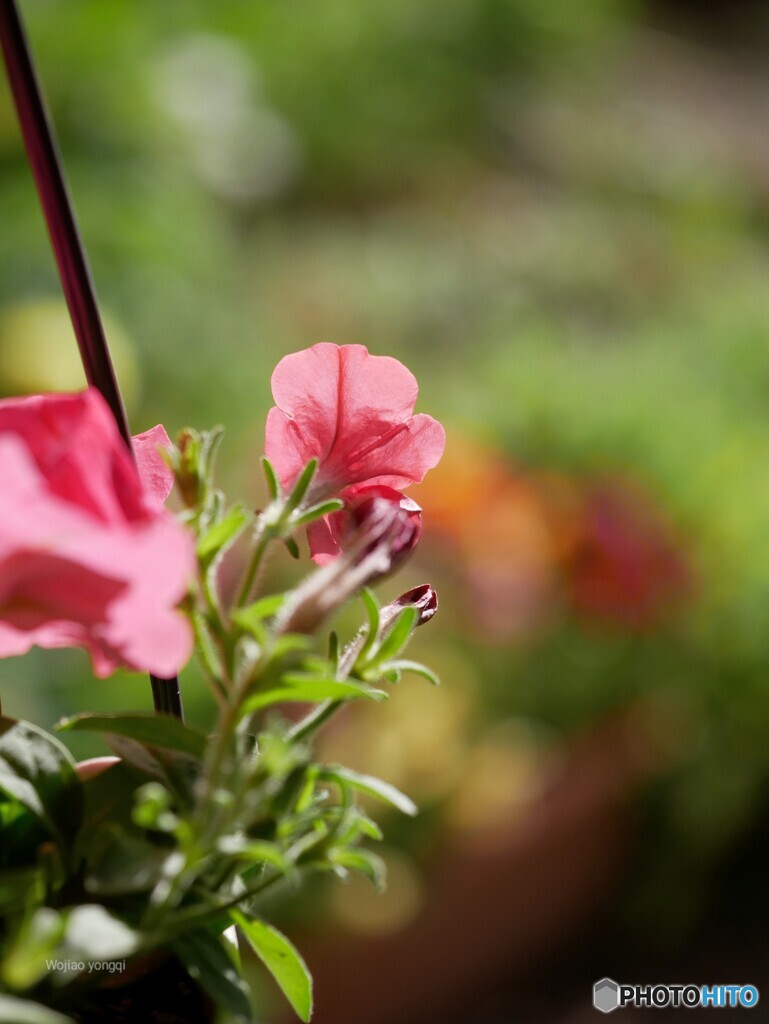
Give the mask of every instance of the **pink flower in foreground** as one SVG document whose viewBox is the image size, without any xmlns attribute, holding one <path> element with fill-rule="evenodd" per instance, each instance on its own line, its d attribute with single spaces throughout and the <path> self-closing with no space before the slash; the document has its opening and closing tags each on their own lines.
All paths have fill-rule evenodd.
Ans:
<svg viewBox="0 0 769 1024">
<path fill-rule="evenodd" d="M 445 432 L 441 424 L 428 415 L 412 413 L 419 392 L 415 377 L 395 358 L 370 355 L 365 346 L 322 343 L 282 358 L 272 375 L 272 390 L 276 405 L 267 416 L 265 451 L 285 488 L 290 488 L 311 458 L 318 459 L 318 469 L 307 498 L 310 502 L 338 496 L 349 505 L 357 489 L 378 485 L 397 490 L 422 480 L 427 471 L 439 463 L 445 445 Z M 318 527 L 310 531 L 311 550 L 316 561 L 323 561 L 339 552 L 338 537 L 334 540 L 334 529 L 327 522 L 325 531 Z"/>
<path fill-rule="evenodd" d="M 48 648 L 78 646 L 89 650 L 95 673 L 103 678 L 119 666 L 172 676 L 190 656 L 193 641 L 188 623 L 175 609 L 185 593 L 195 565 L 191 537 L 160 507 L 172 481 L 155 447 L 169 442 L 162 427 L 155 428 L 135 441 L 141 480 L 104 401 L 95 389 L 72 395 L 46 395 L 0 401 L 0 631 L 0 656 L 20 655 L 34 645 Z"/>
</svg>

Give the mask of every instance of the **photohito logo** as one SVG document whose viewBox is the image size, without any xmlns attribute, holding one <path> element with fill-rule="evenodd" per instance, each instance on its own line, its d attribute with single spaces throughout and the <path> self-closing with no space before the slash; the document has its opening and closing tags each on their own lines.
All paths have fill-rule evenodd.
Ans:
<svg viewBox="0 0 769 1024">
<path fill-rule="evenodd" d="M 593 991 L 593 1006 L 602 1013 L 608 1013 L 623 1007 L 663 1008 L 671 1007 L 676 1008 L 753 1008 L 759 1003 L 759 993 L 756 986 L 731 984 L 723 985 L 676 985 L 654 984 L 636 985 L 621 984 L 608 977 L 595 983 Z"/>
</svg>

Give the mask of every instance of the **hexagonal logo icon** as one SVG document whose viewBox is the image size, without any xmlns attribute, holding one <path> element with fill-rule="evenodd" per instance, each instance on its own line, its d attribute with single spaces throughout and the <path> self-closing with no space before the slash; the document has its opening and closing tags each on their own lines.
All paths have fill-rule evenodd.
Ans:
<svg viewBox="0 0 769 1024">
<path fill-rule="evenodd" d="M 596 1009 L 604 1013 L 609 1013 L 618 1008 L 619 1004 L 619 987 L 617 983 L 609 978 L 605 978 L 595 983 L 593 995 L 593 1004 Z"/>
</svg>

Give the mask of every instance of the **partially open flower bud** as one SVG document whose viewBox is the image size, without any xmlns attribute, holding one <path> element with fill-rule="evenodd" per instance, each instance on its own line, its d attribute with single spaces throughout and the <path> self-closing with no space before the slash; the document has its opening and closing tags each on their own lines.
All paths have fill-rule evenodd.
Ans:
<svg viewBox="0 0 769 1024">
<path fill-rule="evenodd" d="M 279 632 L 313 633 L 324 619 L 365 586 L 385 577 L 407 557 L 417 542 L 421 529 L 421 515 L 418 508 L 405 507 L 379 494 L 369 498 L 358 512 L 359 521 L 355 529 L 350 531 L 343 553 L 307 579 L 295 592 L 291 601 L 282 609 L 277 621 Z M 415 503 L 404 499 L 409 507 Z"/>
<path fill-rule="evenodd" d="M 347 513 L 347 531 L 344 547 L 350 546 L 361 534 L 368 533 L 372 538 L 365 548 L 363 554 L 367 554 L 379 545 L 386 545 L 390 564 L 387 572 L 392 573 L 406 560 L 418 543 L 422 530 L 422 516 L 420 506 L 411 499 L 391 488 L 379 484 L 361 489 L 356 495 Z M 343 510 L 339 515 L 344 515 L 347 510 Z"/>
<path fill-rule="evenodd" d="M 194 508 L 199 502 L 202 491 L 202 484 L 199 473 L 200 443 L 200 436 L 198 432 L 190 428 L 184 428 L 177 437 L 178 457 L 175 467 L 176 482 L 185 505 L 190 508 Z"/>
<path fill-rule="evenodd" d="M 434 588 L 429 584 L 423 584 L 410 589 L 400 596 L 382 611 L 383 616 L 391 612 L 395 618 L 403 608 L 412 607 L 418 609 L 419 615 L 416 621 L 416 626 L 422 625 L 429 621 L 436 613 L 438 609 L 438 596 Z"/>
</svg>

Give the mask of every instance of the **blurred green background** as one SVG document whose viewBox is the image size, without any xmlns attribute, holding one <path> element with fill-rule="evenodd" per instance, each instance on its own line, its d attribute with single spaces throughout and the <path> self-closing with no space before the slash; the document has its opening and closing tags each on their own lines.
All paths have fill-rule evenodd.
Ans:
<svg viewBox="0 0 769 1024">
<path fill-rule="evenodd" d="M 360 1020 L 360 1002 L 343 998 L 332 947 L 355 948 L 360 984 L 403 1022 L 580 1021 L 594 975 L 677 982 L 715 959 L 754 983 L 766 979 L 766 885 L 759 868 L 769 853 L 769 373 L 769 10 L 760 2 L 645 3 L 640 0 L 268 0 L 138 4 L 123 0 L 33 0 L 22 5 L 57 129 L 133 428 L 227 425 L 222 476 L 232 495 L 261 500 L 258 466 L 272 367 L 280 356 L 318 341 L 359 342 L 402 359 L 420 378 L 420 408 L 445 422 L 449 438 L 446 461 L 413 495 L 425 505 L 426 538 L 397 589 L 431 578 L 440 589 L 442 612 L 414 643 L 414 655 L 436 665 L 445 681 L 439 692 L 405 681 L 386 709 L 352 715 L 326 739 L 329 755 L 381 774 L 415 794 L 425 814 L 411 827 L 388 821 L 392 891 L 375 902 L 356 888 L 314 891 L 284 910 L 318 947 L 319 1022 Z M 83 377 L 7 89 L 0 86 L 0 390 L 5 394 L 81 387 Z M 37 653 L 0 665 L 4 710 L 46 724 L 83 708 L 149 707 L 149 686 L 139 676 L 92 682 L 82 653 Z M 213 711 L 201 680 L 188 669 L 183 689 L 189 718 L 207 724 Z M 411 981 L 395 961 L 411 940 L 425 962 Z M 496 906 L 477 880 L 484 874 L 505 894 Z M 71 737 L 78 755 L 96 752 L 89 739 Z M 365 1020 L 380 1022 L 375 998 Z"/>
</svg>

